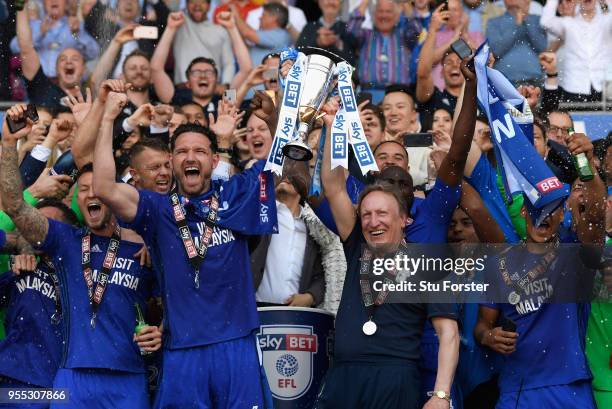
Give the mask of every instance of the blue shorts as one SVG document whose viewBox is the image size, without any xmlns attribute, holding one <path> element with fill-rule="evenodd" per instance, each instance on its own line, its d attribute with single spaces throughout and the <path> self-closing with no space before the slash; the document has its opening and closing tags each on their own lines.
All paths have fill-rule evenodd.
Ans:
<svg viewBox="0 0 612 409">
<path fill-rule="evenodd" d="M 590 381 L 579 381 L 568 385 L 557 385 L 525 390 L 518 392 L 501 393 L 495 409 L 557 409 L 561 408 L 584 409 L 596 409 Z"/>
<path fill-rule="evenodd" d="M 39 386 L 28 383 L 23 382 L 12 378 L 6 377 L 0 375 L 0 388 L 18 389 L 41 388 L 45 388 L 40 386 Z M 49 408 L 49 403 L 24 403 L 20 402 L 18 403 L 0 403 L 0 409 L 45 409 Z"/>
<path fill-rule="evenodd" d="M 375 364 L 344 363 L 336 364 L 328 370 L 315 405 L 315 409 L 418 409 L 419 379 L 419 372 L 416 364 L 405 363 L 391 364 Z"/>
<path fill-rule="evenodd" d="M 150 409 L 145 373 L 141 374 L 99 369 L 59 369 L 55 377 L 54 388 L 63 388 L 68 390 L 69 399 L 68 403 L 59 402 L 51 405 L 51 409 L 113 409 L 117 408 L 128 409 Z"/>
<path fill-rule="evenodd" d="M 164 350 L 161 375 L 155 403 L 156 409 L 197 409 L 264 409 L 264 396 L 268 396 L 269 392 L 260 367 L 255 337 L 251 335 L 245 337 L 200 347 L 171 350 Z"/>
</svg>

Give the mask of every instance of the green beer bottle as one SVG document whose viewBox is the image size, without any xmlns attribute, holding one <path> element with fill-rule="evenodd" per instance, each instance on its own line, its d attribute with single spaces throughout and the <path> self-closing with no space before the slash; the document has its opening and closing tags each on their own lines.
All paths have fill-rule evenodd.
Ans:
<svg viewBox="0 0 612 409">
<path fill-rule="evenodd" d="M 584 182 L 592 180 L 594 176 L 593 172 L 587 157 L 584 152 L 576 155 L 572 155 L 573 162 L 580 179 L 580 180 Z M 573 128 L 569 128 L 568 132 L 571 137 L 574 133 Z"/>
<path fill-rule="evenodd" d="M 137 335 L 146 327 L 148 326 L 148 325 L 144 319 L 144 317 L 141 309 L 139 304 L 135 303 L 134 305 L 136 313 L 137 324 L 134 331 Z M 141 355 L 148 355 L 152 352 L 145 351 L 145 350 L 141 348 L 140 351 Z"/>
</svg>

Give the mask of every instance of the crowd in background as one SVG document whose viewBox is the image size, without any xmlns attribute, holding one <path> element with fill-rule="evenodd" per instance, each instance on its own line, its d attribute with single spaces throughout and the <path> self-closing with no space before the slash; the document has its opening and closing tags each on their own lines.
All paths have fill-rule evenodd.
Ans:
<svg viewBox="0 0 612 409">
<path fill-rule="evenodd" d="M 563 103 L 600 102 L 612 61 L 612 13 L 606 0 L 411 1 L 375 0 L 0 0 L 0 100 L 34 104 L 39 118 L 16 142 L 16 171 L 0 162 L 0 185 L 12 177 L 21 182 L 25 204 L 7 203 L 17 197 L 2 189 L 0 227 L 5 233 L 5 253 L 0 258 L 0 351 L 0 385 L 53 386 L 57 368 L 100 368 L 137 373 L 136 365 L 66 357 L 59 343 L 37 341 L 32 348 L 50 357 L 42 369 L 26 363 L 25 370 L 9 360 L 22 355 L 13 347 L 45 332 L 59 340 L 69 337 L 53 328 L 50 316 L 73 296 L 70 283 L 60 290 L 43 262 L 32 259 L 28 238 L 45 239 L 41 249 L 57 255 L 70 233 L 47 221 L 43 236 L 22 232 L 19 222 L 36 225 L 24 209 L 34 205 L 45 217 L 110 237 L 104 224 L 152 205 L 162 195 L 173 195 L 177 183 L 186 197 L 191 183 L 228 183 L 224 193 L 242 197 L 272 148 L 284 80 L 291 65 L 280 53 L 290 47 L 318 47 L 333 53 L 356 67 L 352 78 L 364 131 L 380 173 L 364 176 L 353 162 L 339 184 L 355 206 L 364 187 L 387 178 L 398 186 L 411 185 L 409 201 L 397 200 L 410 211 L 405 235 L 409 241 L 432 243 L 498 242 L 517 243 L 550 233 L 564 242 L 585 242 L 583 228 L 602 233 L 594 243 L 612 240 L 612 159 L 610 136 L 593 141 L 583 135 L 573 140 L 574 123 Z M 336 197 L 308 195 L 322 131 L 328 118 L 315 121 L 306 141 L 316 155 L 309 163 L 291 163 L 284 176 L 272 183 L 276 231 L 229 225 L 209 230 L 207 244 L 212 249 L 248 236 L 248 259 L 236 265 L 246 272 L 252 305 L 314 307 L 337 313 L 351 287 L 344 283 L 352 264 L 346 248 L 353 235 L 338 218 Z M 429 408 L 447 407 L 447 399 L 431 397 L 434 391 L 448 389 L 455 408 L 513 407 L 518 400 L 514 376 L 521 378 L 522 408 L 538 408 L 538 388 L 574 385 L 558 395 L 570 399 L 592 390 L 599 408 L 612 407 L 612 308 L 612 272 L 609 261 L 598 266 L 597 303 L 577 319 L 589 319 L 576 327 L 578 343 L 538 333 L 545 341 L 560 344 L 559 368 L 570 353 L 586 357 L 584 363 L 568 363 L 558 379 L 527 380 L 535 369 L 523 367 L 529 354 L 539 354 L 538 340 L 516 345 L 516 331 L 501 331 L 497 314 L 489 327 L 475 311 L 424 313 L 428 318 L 442 316 L 464 322 L 467 315 L 474 322 L 458 326 L 461 354 L 499 354 L 507 357 L 520 348 L 527 350 L 509 375 L 497 360 L 492 370 L 478 368 L 482 376 L 477 383 L 459 368 L 448 388 L 436 381 L 442 324 L 424 324 L 420 355 L 404 359 L 418 361 L 422 386 L 418 401 Z M 487 117 L 476 108 L 475 79 L 450 46 L 461 38 L 474 50 L 487 40 L 493 55 L 489 64 L 507 77 L 525 98 L 535 116 L 533 127 L 535 151 L 572 190 L 563 214 L 548 221 L 548 233 L 535 229 L 523 210 L 523 196 L 509 202 L 503 190 Z M 164 314 L 190 315 L 167 308 L 158 268 L 164 251 L 154 252 L 151 215 L 128 222 L 139 235 L 120 238 L 134 243 L 134 275 L 139 282 L 110 282 L 136 291 L 125 305 L 140 303 L 152 328 L 138 340 L 141 349 L 153 351 L 165 347 L 167 332 L 172 334 L 171 350 L 213 343 L 183 342 L 174 325 L 158 328 Z M 129 193 L 120 200 L 100 194 L 97 174 L 114 167 L 110 179 L 161 195 L 142 196 L 130 213 L 116 202 L 133 200 Z M 43 325 L 40 316 L 14 301 L 23 291 L 25 273 L 47 285 Z M 216 156 L 214 169 L 205 170 L 197 156 L 211 152 L 179 150 L 179 135 L 197 132 L 216 142 L 208 147 Z M 571 154 L 586 152 L 594 168 L 595 182 L 580 182 L 572 166 L 562 169 L 552 157 L 563 157 L 571 165 Z M 593 221 L 589 210 L 602 182 L 607 189 L 605 218 Z M 432 146 L 412 146 L 408 135 L 431 133 Z M 191 227 L 199 248 L 208 224 Z M 19 321 L 24 316 L 38 324 L 39 332 L 24 329 Z M 180 155 L 193 155 L 193 164 L 179 162 Z M 206 213 L 193 204 L 197 216 L 205 223 Z M 335 182 L 334 175 L 323 174 L 323 184 Z M 175 257 L 184 258 L 181 241 Z M 552 319 L 532 324 L 554 326 Z M 108 148 L 110 158 L 98 153 Z"/>
</svg>

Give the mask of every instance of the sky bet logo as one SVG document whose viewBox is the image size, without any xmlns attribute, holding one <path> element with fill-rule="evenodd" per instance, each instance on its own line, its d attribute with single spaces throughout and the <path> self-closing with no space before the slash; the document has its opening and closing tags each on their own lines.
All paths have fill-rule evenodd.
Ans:
<svg viewBox="0 0 612 409">
<path fill-rule="evenodd" d="M 343 103 L 346 112 L 355 112 L 356 108 L 352 94 L 352 88 L 349 86 L 343 86 L 339 88 Z"/>
<path fill-rule="evenodd" d="M 300 88 L 301 86 L 299 82 L 293 81 L 288 81 L 285 92 L 285 97 L 284 104 L 289 107 L 297 108 L 299 102 L 298 100 L 300 92 Z"/>
<path fill-rule="evenodd" d="M 313 333 L 313 326 L 291 325 L 262 325 L 257 335 L 259 347 L 262 353 L 263 364 L 272 394 L 276 398 L 282 400 L 294 400 L 307 393 L 312 383 L 313 375 L 313 357 L 318 351 L 317 335 Z"/>
<path fill-rule="evenodd" d="M 333 158 L 344 158 L 347 156 L 346 147 L 347 146 L 345 142 L 346 138 L 346 133 L 338 133 L 334 132 L 332 135 L 333 147 Z"/>
</svg>

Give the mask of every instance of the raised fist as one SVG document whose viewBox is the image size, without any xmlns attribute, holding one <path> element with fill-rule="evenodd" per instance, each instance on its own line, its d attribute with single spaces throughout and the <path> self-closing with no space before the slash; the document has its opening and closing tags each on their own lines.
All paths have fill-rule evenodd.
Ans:
<svg viewBox="0 0 612 409">
<path fill-rule="evenodd" d="M 119 114 L 123 108 L 127 103 L 127 95 L 124 93 L 120 93 L 112 91 L 108 96 L 105 105 L 104 116 L 114 120 Z"/>
</svg>

